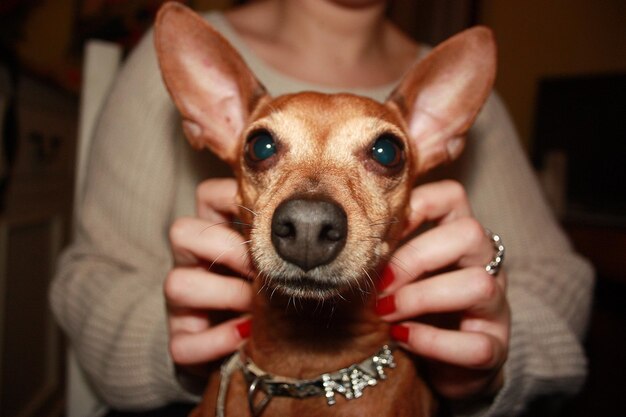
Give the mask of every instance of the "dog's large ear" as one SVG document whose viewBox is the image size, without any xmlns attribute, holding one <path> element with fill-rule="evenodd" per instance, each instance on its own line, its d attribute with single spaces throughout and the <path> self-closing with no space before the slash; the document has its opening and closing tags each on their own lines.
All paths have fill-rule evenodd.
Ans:
<svg viewBox="0 0 626 417">
<path fill-rule="evenodd" d="M 176 2 L 165 3 L 159 11 L 155 26 L 155 44 L 162 75 L 168 90 L 183 119 L 183 129 L 188 139 L 195 148 L 207 147 L 224 160 L 232 164 L 236 160 L 237 140 L 242 131 L 249 116 L 262 97 L 266 95 L 264 87 L 258 82 L 241 57 L 230 44 L 201 17 L 186 7 Z"/>
<path fill-rule="evenodd" d="M 406 120 L 410 139 L 414 142 L 417 152 L 417 172 L 423 173 L 444 162 L 454 159 L 461 153 L 465 140 L 465 134 L 472 124 L 477 114 L 489 95 L 495 78 L 496 66 L 496 47 L 491 30 L 484 27 L 474 27 L 458 34 L 439 45 L 424 59 L 411 69 L 387 100 L 387 104 L 398 109 Z"/>
</svg>

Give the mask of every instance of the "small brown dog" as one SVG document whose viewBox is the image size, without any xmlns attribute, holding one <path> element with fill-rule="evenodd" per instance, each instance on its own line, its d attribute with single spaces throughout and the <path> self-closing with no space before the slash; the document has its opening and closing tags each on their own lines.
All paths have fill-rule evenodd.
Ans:
<svg viewBox="0 0 626 417">
<path fill-rule="evenodd" d="M 155 41 L 163 77 L 183 120 L 184 133 L 195 148 L 208 148 L 231 165 L 238 183 L 242 222 L 249 224 L 250 250 L 258 275 L 253 284 L 257 295 L 253 303 L 252 335 L 242 350 L 222 371 L 211 376 L 201 405 L 194 411 L 197 416 L 267 416 L 424 416 L 433 414 L 434 402 L 426 384 L 420 379 L 413 360 L 401 350 L 387 348 L 389 327 L 374 314 L 377 272 L 403 236 L 410 192 L 416 177 L 458 156 L 466 133 L 489 94 L 495 75 L 495 44 L 488 28 L 472 28 L 441 44 L 411 70 L 384 104 L 349 94 L 329 95 L 307 92 L 271 98 L 230 44 L 199 16 L 177 3 L 165 4 L 156 21 Z"/>
</svg>

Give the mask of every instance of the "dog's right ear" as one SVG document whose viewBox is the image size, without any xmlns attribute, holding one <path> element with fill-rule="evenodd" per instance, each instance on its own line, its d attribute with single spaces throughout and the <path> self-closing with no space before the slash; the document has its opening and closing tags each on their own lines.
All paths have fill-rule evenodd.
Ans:
<svg viewBox="0 0 626 417">
<path fill-rule="evenodd" d="M 183 129 L 190 143 L 196 148 L 208 147 L 218 156 L 232 165 L 237 159 L 238 139 L 252 111 L 266 93 L 264 87 L 259 83 L 242 58 L 224 38 L 197 14 L 179 3 L 171 2 L 165 4 L 159 11 L 155 26 L 155 42 L 158 59 L 164 81 L 169 92 L 183 119 Z"/>
<path fill-rule="evenodd" d="M 443 42 L 409 71 L 396 89 L 390 96 L 387 104 L 399 110 L 406 121 L 409 135 L 416 148 L 416 166 L 418 174 L 422 174 L 435 167 L 459 156 L 465 142 L 466 133 L 473 123 L 479 111 L 489 96 L 496 75 L 496 46 L 492 31 L 485 27 L 478 26 L 464 31 Z"/>
</svg>

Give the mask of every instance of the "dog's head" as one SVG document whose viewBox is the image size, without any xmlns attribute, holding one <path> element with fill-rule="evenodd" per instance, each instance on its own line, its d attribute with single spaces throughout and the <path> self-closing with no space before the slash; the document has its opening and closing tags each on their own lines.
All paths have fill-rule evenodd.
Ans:
<svg viewBox="0 0 626 417">
<path fill-rule="evenodd" d="M 329 95 L 309 92 L 271 98 L 231 45 L 199 16 L 176 2 L 163 7 L 157 18 L 155 40 L 161 70 L 167 87 L 182 116 L 184 132 L 194 148 L 208 148 L 231 165 L 238 182 L 242 219 L 251 224 L 250 243 L 254 262 L 262 277 L 288 295 L 322 298 L 333 297 L 350 288 L 363 288 L 369 285 L 377 267 L 390 253 L 402 232 L 411 187 L 416 177 L 436 166 L 456 158 L 462 150 L 466 133 L 489 94 L 495 75 L 495 45 L 490 31 L 485 28 L 470 29 L 443 43 L 410 70 L 384 104 L 366 98 L 348 94 Z"/>
</svg>

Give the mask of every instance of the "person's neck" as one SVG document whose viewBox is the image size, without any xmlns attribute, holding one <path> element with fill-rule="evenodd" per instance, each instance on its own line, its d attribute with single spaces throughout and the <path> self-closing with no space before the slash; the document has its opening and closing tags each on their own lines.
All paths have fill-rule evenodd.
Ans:
<svg viewBox="0 0 626 417">
<path fill-rule="evenodd" d="M 342 6 L 338 1 L 324 0 L 262 0 L 227 12 L 226 17 L 253 52 L 272 67 L 293 78 L 317 84 L 344 88 L 375 87 L 386 85 L 397 80 L 413 62 L 417 54 L 417 46 L 385 18 L 386 1 L 373 1 L 366 5 L 355 7 Z"/>
<path fill-rule="evenodd" d="M 365 61 L 370 57 L 379 55 L 384 46 L 385 8 L 385 2 L 378 2 L 367 6 L 355 7 L 342 6 L 334 2 L 325 0 L 271 0 L 276 14 L 278 18 L 275 35 L 295 50 L 304 51 L 312 56 L 329 57 L 338 65 L 353 65 Z"/>
</svg>

